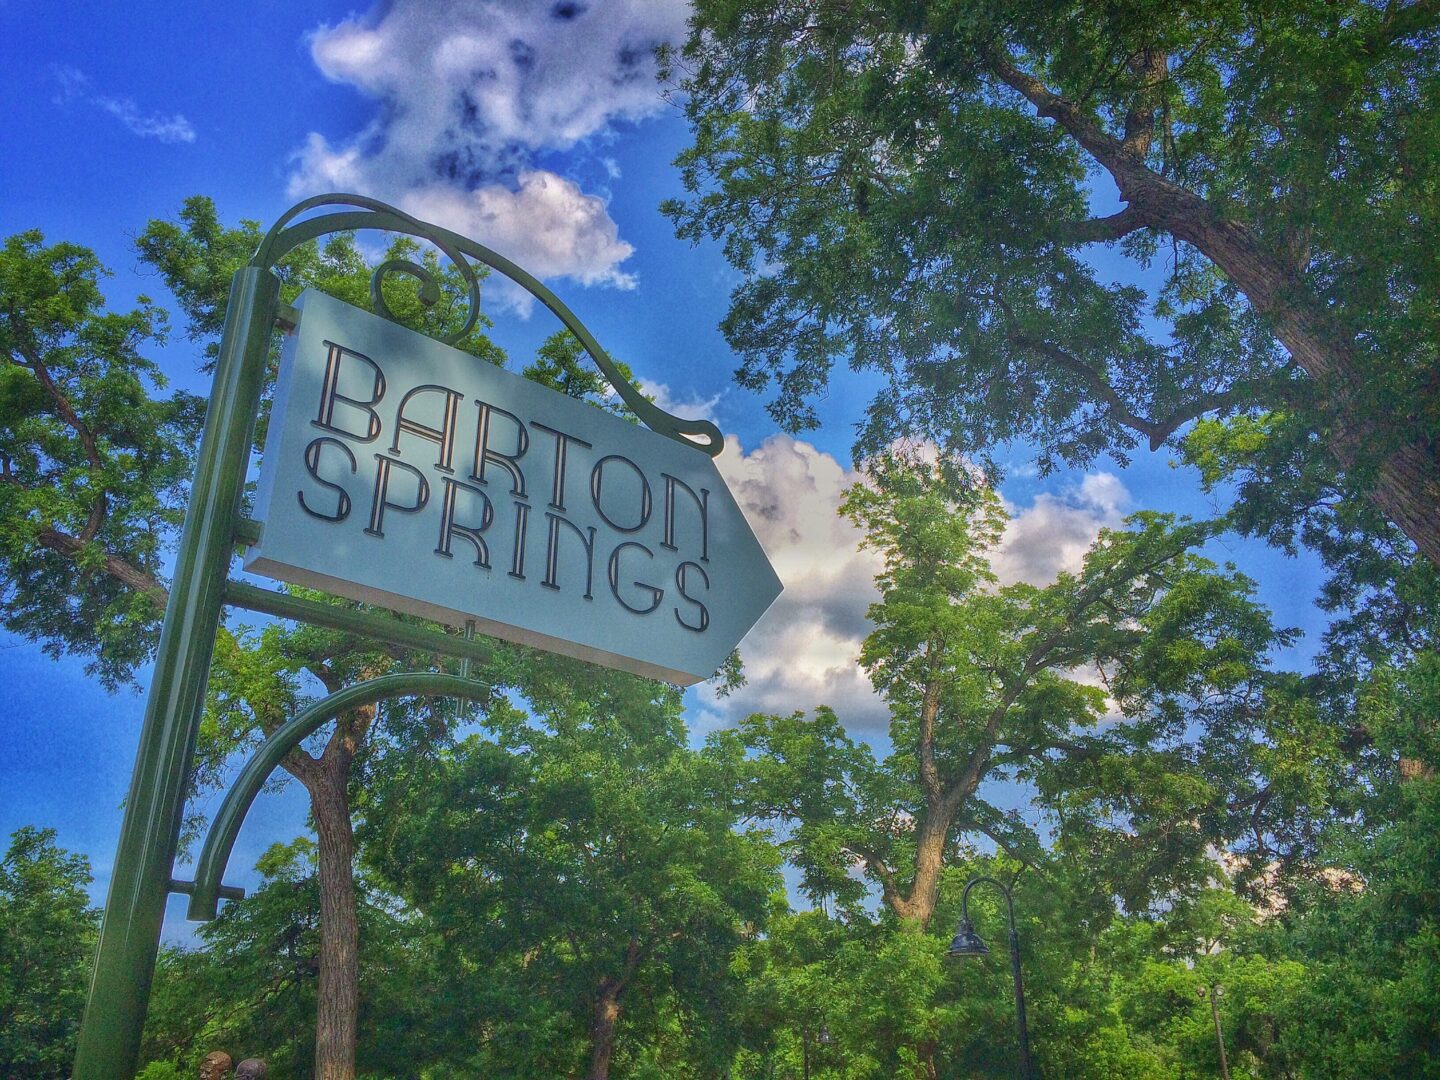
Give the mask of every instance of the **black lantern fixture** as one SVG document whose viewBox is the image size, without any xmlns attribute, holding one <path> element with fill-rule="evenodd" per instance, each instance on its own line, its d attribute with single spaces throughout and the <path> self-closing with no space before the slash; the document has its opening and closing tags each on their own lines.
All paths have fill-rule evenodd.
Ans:
<svg viewBox="0 0 1440 1080">
<path fill-rule="evenodd" d="M 969 918 L 963 918 L 947 952 L 947 957 L 985 956 L 990 952 L 989 948 L 979 936 Z"/>
<path fill-rule="evenodd" d="M 1018 935 L 1016 930 L 1012 897 L 1009 889 L 1002 882 L 987 876 L 977 876 L 968 882 L 962 894 L 962 914 L 960 924 L 947 952 L 948 957 L 987 956 L 990 950 L 978 934 L 968 915 L 968 898 L 971 890 L 982 882 L 994 885 L 1006 899 L 1009 922 L 1009 944 L 1015 996 L 1019 1045 L 1019 1075 L 1022 1080 L 1036 1080 L 1030 1055 L 1021 969 Z"/>
</svg>

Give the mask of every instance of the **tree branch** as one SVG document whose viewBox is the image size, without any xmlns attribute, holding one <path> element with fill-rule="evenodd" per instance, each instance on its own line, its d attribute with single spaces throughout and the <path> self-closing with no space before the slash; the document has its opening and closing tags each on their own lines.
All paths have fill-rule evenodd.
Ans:
<svg viewBox="0 0 1440 1080">
<path fill-rule="evenodd" d="M 1080 376 L 1093 396 L 1106 406 L 1112 419 L 1118 423 L 1147 436 L 1151 452 L 1158 450 L 1181 426 L 1204 415 L 1256 400 L 1254 383 L 1238 383 L 1227 390 L 1203 394 L 1179 405 L 1161 420 L 1146 419 L 1134 413 L 1106 378 L 1088 364 L 1051 342 L 1008 331 L 1006 337 L 1012 344 L 1041 356 L 1059 366 Z"/>
<path fill-rule="evenodd" d="M 881 883 L 882 896 L 887 906 L 893 906 L 892 902 L 899 898 L 899 893 L 895 884 L 894 873 L 877 853 L 855 844 L 848 843 L 843 846 L 860 859 Z"/>
<path fill-rule="evenodd" d="M 941 667 L 943 650 L 930 641 L 926 647 L 931 649 L 929 671 L 925 686 L 920 716 L 919 746 L 919 763 L 920 775 L 928 803 L 932 805 L 941 797 L 942 786 L 934 755 L 935 723 L 939 710 Z"/>
<path fill-rule="evenodd" d="M 1407 36 L 1428 29 L 1433 29 L 1440 20 L 1440 0 L 1419 0 L 1409 5 L 1389 4 L 1381 22 L 1361 43 L 1362 52 L 1371 54 Z"/>
<path fill-rule="evenodd" d="M 23 345 L 16 345 L 25 363 L 36 377 L 54 404 L 57 411 L 66 424 L 74 430 L 91 465 L 98 470 L 103 464 L 96 437 L 89 427 L 80 419 L 68 397 L 55 381 L 38 352 Z"/>
<path fill-rule="evenodd" d="M 168 601 L 168 592 L 153 576 L 121 558 L 107 551 L 103 557 L 101 567 L 106 574 L 123 585 L 150 596 L 162 611 Z M 43 546 L 76 560 L 89 541 L 54 529 L 42 529 L 37 536 Z"/>
<path fill-rule="evenodd" d="M 1143 159 L 1148 153 L 1153 140 L 1159 90 L 1168 76 L 1167 55 L 1163 49 L 1148 47 L 1133 56 L 1127 66 L 1143 80 L 1125 119 L 1125 131 L 1120 145 L 1132 154 Z"/>
<path fill-rule="evenodd" d="M 1148 226 L 1148 222 L 1134 207 L 1128 207 L 1112 215 L 1079 221 L 1061 228 L 1061 242 L 1079 244 L 1114 241 Z"/>
</svg>

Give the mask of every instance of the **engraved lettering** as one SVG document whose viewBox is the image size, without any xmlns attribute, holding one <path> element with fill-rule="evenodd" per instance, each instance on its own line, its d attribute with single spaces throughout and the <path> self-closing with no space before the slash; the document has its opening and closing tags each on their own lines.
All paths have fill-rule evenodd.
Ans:
<svg viewBox="0 0 1440 1080">
<path fill-rule="evenodd" d="M 311 425 L 364 442 L 371 442 L 381 434 L 381 421 L 374 407 L 384 398 L 386 383 L 383 371 L 377 363 L 367 356 L 329 341 L 324 341 L 328 349 L 317 416 Z M 366 399 L 354 398 L 339 392 L 342 363 L 348 357 L 370 366 L 373 373 L 370 397 Z M 334 425 L 334 413 L 336 404 L 342 404 L 363 412 L 366 417 L 366 428 L 364 434 Z"/>
<path fill-rule="evenodd" d="M 672 551 L 678 551 L 675 541 L 676 497 L 676 488 L 682 488 L 688 493 L 698 509 L 701 532 L 701 562 L 708 562 L 708 489 L 701 488 L 699 494 L 682 480 L 667 473 L 661 473 L 665 483 L 664 529 L 661 546 Z"/>
<path fill-rule="evenodd" d="M 453 472 L 452 465 L 454 450 L 456 419 L 462 393 L 439 385 L 423 384 L 413 388 L 404 395 L 397 410 L 395 431 L 390 451 L 399 455 L 401 434 L 409 433 L 436 443 L 439 449 L 435 468 L 447 473 Z M 438 429 L 405 416 L 406 405 L 417 395 L 424 393 L 437 393 L 445 395 L 441 425 Z"/>
<path fill-rule="evenodd" d="M 470 478 L 478 483 L 486 484 L 486 464 L 495 464 L 505 470 L 511 478 L 511 494 L 521 498 L 527 498 L 525 477 L 517 462 L 528 452 L 530 440 L 526 426 L 516 414 L 476 399 L 479 412 L 474 459 Z M 493 432 L 494 418 L 501 415 L 514 423 L 516 431 L 516 447 L 515 452 L 507 454 L 495 449 L 491 444 Z"/>
<path fill-rule="evenodd" d="M 598 459 L 591 472 L 591 497 L 595 508 L 605 522 L 618 531 L 625 533 L 632 533 L 638 531 L 646 525 L 651 515 L 652 505 L 652 497 L 651 490 L 644 472 L 631 460 L 621 455 L 613 454 Z M 604 508 L 602 500 L 605 464 L 612 461 L 625 463 L 639 479 L 640 491 L 639 519 L 636 524 L 628 526 L 621 524 L 609 516 Z"/>
<path fill-rule="evenodd" d="M 559 533 L 561 524 L 568 527 L 583 544 L 586 554 L 586 584 L 583 596 L 586 600 L 593 600 L 593 568 L 596 528 L 592 526 L 583 529 L 566 519 L 547 511 L 546 516 L 549 521 L 546 560 L 546 572 L 541 584 L 547 588 L 558 591 Z"/>
<path fill-rule="evenodd" d="M 565 511 L 565 496 L 566 466 L 568 455 L 568 447 L 571 442 L 586 448 L 592 448 L 592 444 L 569 434 L 532 420 L 531 426 L 545 431 L 555 436 L 556 442 L 555 459 L 550 506 L 561 513 Z"/>
<path fill-rule="evenodd" d="M 692 569 L 700 575 L 708 592 L 710 585 L 710 581 L 707 573 L 703 567 L 692 561 L 686 561 L 679 564 L 676 570 L 676 580 L 677 588 L 682 597 L 699 609 L 699 622 L 697 626 L 688 622 L 682 616 L 679 608 L 674 609 L 675 618 L 683 628 L 700 634 L 708 628 L 710 621 L 708 610 L 702 602 L 687 592 L 687 571 Z"/>
<path fill-rule="evenodd" d="M 387 508 L 404 513 L 418 513 L 428 504 L 430 489 L 428 481 L 421 471 L 402 461 L 378 453 L 374 455 L 377 462 L 376 478 L 369 525 L 363 532 L 378 538 L 384 538 L 383 521 Z M 389 489 L 392 471 L 397 468 L 411 474 L 418 481 L 415 502 L 410 505 L 390 501 Z"/>
<path fill-rule="evenodd" d="M 454 557 L 451 548 L 453 538 L 457 535 L 473 544 L 476 554 L 473 565 L 490 569 L 488 546 L 482 535 L 492 524 L 494 517 L 494 508 L 487 494 L 481 488 L 447 477 L 442 477 L 442 495 L 439 540 L 434 552 L 448 558 Z M 455 509 L 458 492 L 462 489 L 481 500 L 481 516 L 479 525 L 466 525 L 455 521 Z"/>
<path fill-rule="evenodd" d="M 508 576 L 521 580 L 525 580 L 525 558 L 526 540 L 528 529 L 528 519 L 531 508 L 527 503 L 516 503 L 516 519 L 514 535 L 514 550 L 512 558 L 512 565 Z"/>
<path fill-rule="evenodd" d="M 303 511 L 312 517 L 336 523 L 343 522 L 350 514 L 352 500 L 342 485 L 325 479 L 319 473 L 321 449 L 324 444 L 338 447 L 348 459 L 351 473 L 356 473 L 358 466 L 354 454 L 343 442 L 332 437 L 322 436 L 311 441 L 304 450 L 304 462 L 311 477 L 319 484 L 337 493 L 337 505 L 334 514 L 327 514 L 310 507 L 303 492 L 297 491 L 297 498 Z"/>
<path fill-rule="evenodd" d="M 637 541 L 627 541 L 618 545 L 612 553 L 608 562 L 608 581 L 613 596 L 627 610 L 640 615 L 645 615 L 657 609 L 664 597 L 664 590 L 637 580 L 631 581 L 635 587 L 650 592 L 650 602 L 648 607 L 635 607 L 621 596 L 619 586 L 621 553 L 628 548 L 634 548 L 644 552 L 646 556 L 653 559 L 653 551 Z"/>
</svg>

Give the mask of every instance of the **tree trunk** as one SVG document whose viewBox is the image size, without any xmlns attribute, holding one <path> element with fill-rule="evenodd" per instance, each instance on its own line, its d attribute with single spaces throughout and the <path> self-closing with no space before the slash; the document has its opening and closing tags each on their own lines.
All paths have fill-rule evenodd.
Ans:
<svg viewBox="0 0 1440 1080">
<path fill-rule="evenodd" d="M 908 896 L 895 896 L 891 904 L 896 917 L 917 919 L 927 929 L 935 908 L 941 874 L 944 866 L 944 853 L 952 816 L 932 810 L 926 814 L 916 833 L 915 874 Z"/>
<path fill-rule="evenodd" d="M 349 756 L 327 757 L 321 760 L 313 783 L 307 783 L 318 840 L 318 869 L 320 900 L 320 946 L 315 1055 L 316 1080 L 354 1080 L 358 1001 L 358 928 L 353 870 L 354 840 L 347 794 Z"/>
<path fill-rule="evenodd" d="M 1378 416 L 1355 404 L 1368 375 L 1347 334 L 1324 313 L 1315 310 L 1303 283 L 1263 252 L 1242 225 L 1218 221 L 1198 197 L 1192 215 L 1166 223 L 1170 231 L 1205 254 L 1242 290 L 1256 311 L 1270 319 L 1277 337 L 1298 365 L 1320 385 L 1324 406 L 1335 419 L 1322 434 L 1324 445 L 1337 463 L 1348 472 L 1364 466 L 1376 447 L 1388 447 L 1374 464 L 1375 472 L 1365 493 L 1368 499 L 1415 544 L 1421 555 L 1440 566 L 1440 462 L 1434 449 L 1415 440 L 1390 447 L 1404 417 Z"/>
<path fill-rule="evenodd" d="M 584 1080 L 608 1080 L 610 1063 L 613 1054 L 618 1018 L 620 1014 L 619 997 L 624 984 L 620 981 L 607 977 L 601 980 L 594 1009 L 590 1034 L 592 1050 L 590 1064 Z"/>
</svg>

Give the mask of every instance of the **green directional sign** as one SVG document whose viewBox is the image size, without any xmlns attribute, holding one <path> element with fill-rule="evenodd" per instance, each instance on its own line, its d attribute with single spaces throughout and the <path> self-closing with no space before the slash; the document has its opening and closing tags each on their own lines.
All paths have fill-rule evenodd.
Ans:
<svg viewBox="0 0 1440 1080">
<path fill-rule="evenodd" d="M 323 294 L 309 291 L 298 301 L 299 322 L 286 341 L 264 454 L 255 515 L 264 529 L 245 560 L 245 570 L 460 626 L 472 620 L 480 632 L 683 685 L 709 678 L 782 589 L 779 581 L 709 455 Z"/>
</svg>

